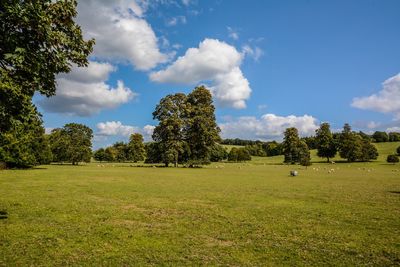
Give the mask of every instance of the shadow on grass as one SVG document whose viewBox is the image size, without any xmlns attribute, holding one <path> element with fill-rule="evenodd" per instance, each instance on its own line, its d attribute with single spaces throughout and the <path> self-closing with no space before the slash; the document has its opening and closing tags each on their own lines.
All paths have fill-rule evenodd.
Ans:
<svg viewBox="0 0 400 267">
<path fill-rule="evenodd" d="M 1 210 L 0 211 L 0 220 L 5 219 L 9 218 L 8 217 L 8 215 L 7 211 Z"/>
<path fill-rule="evenodd" d="M 388 193 L 396 194 L 400 194 L 400 191 L 388 191 Z"/>
</svg>

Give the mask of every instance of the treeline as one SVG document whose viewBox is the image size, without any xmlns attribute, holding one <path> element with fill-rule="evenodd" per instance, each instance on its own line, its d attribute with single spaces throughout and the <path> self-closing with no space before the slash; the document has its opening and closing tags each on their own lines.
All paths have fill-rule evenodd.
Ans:
<svg viewBox="0 0 400 267">
<path fill-rule="evenodd" d="M 93 154 L 93 158 L 98 161 L 103 162 L 101 161 L 116 162 L 124 162 L 128 161 L 133 162 L 143 161 L 146 156 L 146 151 L 145 146 L 143 142 L 143 137 L 140 133 L 135 133 L 131 135 L 128 143 L 118 142 L 113 145 L 109 147 L 97 149 Z"/>
</svg>

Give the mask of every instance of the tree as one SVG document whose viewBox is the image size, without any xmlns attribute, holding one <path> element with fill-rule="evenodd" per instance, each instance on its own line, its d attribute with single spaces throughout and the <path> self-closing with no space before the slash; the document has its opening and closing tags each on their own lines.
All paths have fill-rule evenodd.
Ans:
<svg viewBox="0 0 400 267">
<path fill-rule="evenodd" d="M 115 156 L 115 161 L 122 162 L 127 161 L 129 157 L 129 149 L 128 145 L 123 142 L 117 142 L 115 143 L 114 143 L 112 147 L 113 147 L 116 153 Z"/>
<path fill-rule="evenodd" d="M 203 86 L 195 88 L 187 97 L 187 118 L 186 129 L 184 129 L 186 142 L 189 147 L 190 154 L 189 158 L 192 164 L 202 164 L 209 163 L 211 150 L 216 143 L 221 140 L 219 136 L 220 129 L 217 125 L 215 117 L 215 108 L 213 104 L 211 93 Z"/>
<path fill-rule="evenodd" d="M 213 162 L 218 162 L 224 160 L 228 158 L 228 153 L 226 149 L 226 148 L 221 145 L 217 144 L 216 144 L 212 146 L 210 153 L 210 161 Z"/>
<path fill-rule="evenodd" d="M 128 158 L 134 162 L 140 161 L 144 161 L 146 152 L 145 147 L 143 141 L 143 137 L 140 133 L 135 133 L 130 136 L 130 140 L 128 146 Z"/>
<path fill-rule="evenodd" d="M 292 127 L 293 128 L 287 128 L 284 133 L 284 140 L 282 144 L 284 157 L 284 163 L 289 163 L 294 164 L 298 162 L 299 162 L 299 144 L 300 140 L 299 138 L 298 131 L 296 128 Z"/>
<path fill-rule="evenodd" d="M 228 156 L 228 160 L 231 161 L 236 162 L 247 161 L 251 160 L 251 156 L 247 149 L 243 148 L 239 148 L 233 147 L 229 153 Z"/>
<path fill-rule="evenodd" d="M 369 137 L 364 137 L 352 131 L 351 132 L 351 128 L 349 124 L 345 124 L 342 132 L 339 138 L 339 145 L 340 143 L 339 153 L 341 157 L 346 159 L 350 162 L 359 161 L 368 161 L 372 159 L 376 159 L 378 156 L 378 152 L 375 146 L 371 142 Z"/>
<path fill-rule="evenodd" d="M 93 131 L 88 127 L 82 124 L 73 123 L 69 123 L 60 129 L 54 129 L 51 134 L 49 138 L 51 148 L 53 155 L 53 160 L 57 162 L 70 162 L 74 165 L 76 165 L 80 162 L 90 162 L 91 156 L 92 155 L 91 148 L 92 145 L 91 140 L 93 137 Z"/>
<path fill-rule="evenodd" d="M 361 157 L 358 159 L 361 161 L 366 161 L 375 160 L 378 158 L 379 154 L 377 148 L 371 143 L 370 139 L 364 139 L 366 138 L 362 139 L 362 150 Z"/>
<path fill-rule="evenodd" d="M 105 161 L 112 162 L 116 161 L 117 160 L 117 156 L 118 152 L 115 148 L 115 147 L 110 146 L 112 147 L 107 147 L 104 152 L 105 154 Z"/>
<path fill-rule="evenodd" d="M 400 146 L 396 149 L 397 155 L 399 155 L 400 157 Z"/>
<path fill-rule="evenodd" d="M 387 135 L 389 136 L 389 142 L 396 142 L 400 141 L 400 133 L 396 132 L 391 132 Z"/>
<path fill-rule="evenodd" d="M 106 156 L 105 149 L 103 148 L 99 148 L 101 149 L 96 150 L 93 155 L 93 156 L 96 161 L 101 161 L 99 162 L 106 161 Z"/>
<path fill-rule="evenodd" d="M 375 141 L 376 142 L 387 142 L 389 141 L 389 137 L 387 133 L 385 132 L 380 131 L 376 131 L 372 136 L 372 137 Z"/>
<path fill-rule="evenodd" d="M 28 168 L 40 164 L 46 164 L 50 163 L 52 156 L 47 138 L 44 133 L 44 128 L 40 125 L 42 124 L 41 119 L 37 114 L 30 114 L 25 122 L 23 123 L 17 120 L 13 120 L 13 126 L 7 131 L 0 131 L 0 164 L 2 161 L 4 165 L 9 168 Z"/>
<path fill-rule="evenodd" d="M 321 123 L 320 128 L 316 130 L 317 155 L 320 157 L 324 157 L 327 158 L 327 162 L 330 162 L 330 158 L 336 157 L 335 156 L 337 152 L 337 148 L 335 143 L 331 132 L 329 123 Z"/>
<path fill-rule="evenodd" d="M 298 145 L 299 161 L 299 163 L 303 166 L 309 166 L 313 163 L 311 163 L 311 159 L 310 152 L 308 146 L 304 141 L 300 141 Z"/>
<path fill-rule="evenodd" d="M 161 154 L 160 143 L 156 142 L 150 142 L 152 143 L 147 143 L 145 146 L 146 152 L 146 156 L 145 163 L 159 163 L 163 162 L 163 160 Z"/>
<path fill-rule="evenodd" d="M 179 155 L 184 152 L 184 148 L 186 136 L 183 130 L 186 126 L 187 110 L 187 95 L 180 93 L 173 95 L 169 95 L 161 99 L 159 104 L 156 106 L 156 110 L 153 113 L 153 119 L 159 120 L 159 125 L 155 127 L 154 131 L 152 136 L 154 140 L 160 144 L 160 150 L 163 161 L 166 167 L 172 162 L 176 168 L 178 164 Z"/>
<path fill-rule="evenodd" d="M 237 151 L 237 161 L 241 162 L 242 161 L 249 161 L 251 160 L 251 156 L 248 150 L 244 148 L 239 148 Z"/>
<path fill-rule="evenodd" d="M 387 161 L 388 163 L 392 163 L 394 164 L 399 162 L 399 157 L 397 155 L 393 154 L 394 155 L 388 155 L 387 157 Z"/>
<path fill-rule="evenodd" d="M 48 96 L 54 95 L 56 86 L 55 81 L 56 74 L 69 72 L 72 64 L 83 66 L 88 65 L 87 56 L 91 53 L 94 40 L 84 41 L 79 26 L 75 24 L 74 19 L 76 15 L 76 1 L 59 1 L 43 0 L 41 1 L 0 1 L 0 135 L 0 160 L 10 166 L 17 167 L 29 167 L 40 163 L 43 159 L 38 158 L 39 152 L 33 149 L 37 144 L 38 133 L 44 132 L 40 116 L 32 102 L 32 98 L 35 92 Z M 44 140 L 42 135 L 39 139 Z"/>
</svg>

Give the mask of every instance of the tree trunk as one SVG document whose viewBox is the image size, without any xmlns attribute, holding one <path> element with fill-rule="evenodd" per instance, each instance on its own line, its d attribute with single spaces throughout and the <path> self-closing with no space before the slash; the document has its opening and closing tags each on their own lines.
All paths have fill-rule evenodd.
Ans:
<svg viewBox="0 0 400 267">
<path fill-rule="evenodd" d="M 327 163 L 331 162 L 330 161 L 329 157 L 327 157 Z"/>
</svg>

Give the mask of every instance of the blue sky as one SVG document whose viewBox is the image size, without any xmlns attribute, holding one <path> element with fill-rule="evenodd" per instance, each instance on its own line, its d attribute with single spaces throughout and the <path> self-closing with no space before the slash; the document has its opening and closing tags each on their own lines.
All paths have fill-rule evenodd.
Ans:
<svg viewBox="0 0 400 267">
<path fill-rule="evenodd" d="M 74 68 L 71 74 L 58 76 L 58 95 L 50 99 L 35 97 L 47 128 L 55 128 L 72 121 L 88 124 L 95 132 L 95 147 L 108 145 L 118 140 L 126 140 L 131 132 L 140 132 L 149 140 L 152 128 L 157 122 L 152 120 L 151 114 L 159 100 L 166 95 L 177 92 L 190 92 L 196 85 L 204 84 L 212 90 L 217 110 L 217 120 L 222 130 L 223 137 L 236 137 L 267 140 L 281 138 L 284 128 L 292 126 L 298 127 L 302 135 L 312 134 L 320 122 L 330 122 L 333 129 L 340 129 L 346 121 L 355 129 L 369 132 L 377 130 L 400 131 L 400 15 L 400 1 L 395 0 L 329 1 L 306 0 L 286 1 L 213 1 L 167 0 L 159 1 L 127 0 L 103 1 L 85 0 L 78 3 L 78 22 L 82 27 L 85 38 L 95 37 L 96 44 L 88 69 Z"/>
</svg>

